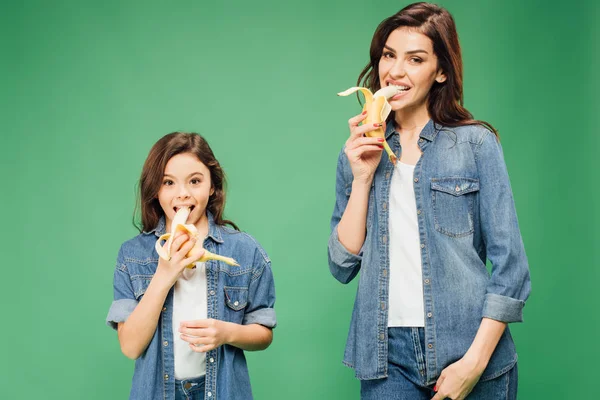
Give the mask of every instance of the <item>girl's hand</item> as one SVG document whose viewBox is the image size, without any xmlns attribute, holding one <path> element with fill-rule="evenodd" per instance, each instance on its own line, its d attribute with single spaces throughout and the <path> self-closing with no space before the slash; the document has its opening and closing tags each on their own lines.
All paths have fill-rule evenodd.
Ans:
<svg viewBox="0 0 600 400">
<path fill-rule="evenodd" d="M 431 400 L 442 400 L 448 398 L 454 400 L 464 400 L 477 383 L 483 371 L 478 365 L 467 358 L 464 357 L 445 368 L 440 375 L 434 388 L 437 393 Z"/>
<path fill-rule="evenodd" d="M 358 124 L 366 118 L 366 112 L 349 119 L 350 136 L 346 142 L 345 153 L 348 158 L 355 181 L 371 184 L 376 169 L 381 159 L 381 153 L 383 149 L 383 143 L 385 139 L 365 137 L 365 133 L 378 129 L 382 126 L 385 132 L 385 122 L 383 125 L 376 124 L 360 125 Z"/>
<path fill-rule="evenodd" d="M 231 323 L 224 321 L 212 319 L 203 319 L 199 320 L 181 322 L 179 331 L 181 339 L 189 343 L 192 350 L 196 352 L 207 352 L 229 342 L 228 338 L 231 329 Z"/>
<path fill-rule="evenodd" d="M 166 260 L 160 257 L 159 260 L 157 270 L 157 274 L 166 276 L 167 280 L 170 284 L 170 288 L 177 280 L 185 268 L 199 259 L 203 255 L 204 251 L 201 247 L 194 248 L 196 241 L 195 237 L 190 238 L 187 234 L 179 234 L 173 241 L 171 249 L 171 260 Z M 167 242 L 162 246 L 166 249 Z M 190 253 L 188 257 L 185 256 Z"/>
</svg>

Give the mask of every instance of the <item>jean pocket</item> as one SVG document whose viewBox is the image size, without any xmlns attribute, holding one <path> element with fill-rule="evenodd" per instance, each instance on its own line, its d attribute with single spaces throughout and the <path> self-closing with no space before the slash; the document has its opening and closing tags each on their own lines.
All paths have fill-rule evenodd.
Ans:
<svg viewBox="0 0 600 400">
<path fill-rule="evenodd" d="M 135 299 L 139 301 L 147 289 L 154 275 L 131 275 L 131 281 L 134 292 Z"/>
<path fill-rule="evenodd" d="M 439 232 L 451 237 L 461 237 L 470 235 L 474 232 L 473 215 L 474 202 L 476 194 L 479 190 L 479 179 L 456 177 L 449 177 L 447 178 L 434 178 L 431 182 L 431 191 L 434 220 L 435 229 Z"/>
</svg>

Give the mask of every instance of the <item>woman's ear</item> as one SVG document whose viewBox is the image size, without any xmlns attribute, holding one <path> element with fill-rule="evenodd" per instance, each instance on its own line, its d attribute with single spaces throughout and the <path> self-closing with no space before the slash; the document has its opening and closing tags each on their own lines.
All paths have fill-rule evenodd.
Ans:
<svg viewBox="0 0 600 400">
<path fill-rule="evenodd" d="M 209 196 L 212 196 L 213 195 L 215 191 L 214 187 L 211 187 L 209 194 Z"/>
<path fill-rule="evenodd" d="M 440 69 L 437 74 L 436 79 L 435 77 L 436 82 L 441 83 L 445 82 L 446 80 L 446 76 L 444 72 Z"/>
</svg>

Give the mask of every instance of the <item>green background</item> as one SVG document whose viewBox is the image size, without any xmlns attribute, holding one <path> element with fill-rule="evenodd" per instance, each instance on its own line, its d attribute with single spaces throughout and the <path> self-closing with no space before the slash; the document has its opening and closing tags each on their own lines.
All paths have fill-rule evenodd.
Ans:
<svg viewBox="0 0 600 400">
<path fill-rule="evenodd" d="M 336 157 L 348 134 L 346 120 L 360 111 L 355 99 L 335 97 L 337 92 L 352 86 L 366 61 L 370 39 L 378 23 L 408 3 L 392 1 L 339 1 L 307 0 L 291 4 L 280 1 L 168 2 L 22 1 L 2 6 L 0 25 L 2 50 L 0 104 L 2 127 L 2 228 L 1 331 L 0 396 L 4 399 L 126 399 L 134 364 L 120 353 L 116 333 L 103 324 L 112 299 L 112 274 L 119 244 L 137 233 L 131 225 L 136 182 L 148 150 L 158 138 L 177 129 L 205 134 L 229 177 L 227 216 L 258 239 L 272 258 L 277 291 L 278 325 L 272 346 L 264 352 L 247 354 L 256 399 L 358 399 L 359 383 L 341 362 L 357 281 L 345 286 L 334 280 L 328 272 L 326 249 L 333 203 Z M 456 20 L 465 57 L 465 105 L 477 118 L 490 121 L 500 132 L 531 270 L 533 293 L 525 308 L 525 323 L 512 326 L 519 354 L 519 394 L 522 399 L 576 399 L 596 396 L 599 348 L 598 273 L 598 134 L 592 132 L 599 105 L 598 7 L 591 2 L 510 1 L 443 1 Z"/>
</svg>

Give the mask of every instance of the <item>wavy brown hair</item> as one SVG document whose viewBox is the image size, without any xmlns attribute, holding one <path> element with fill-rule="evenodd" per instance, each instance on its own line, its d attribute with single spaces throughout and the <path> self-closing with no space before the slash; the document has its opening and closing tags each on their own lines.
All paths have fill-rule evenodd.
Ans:
<svg viewBox="0 0 600 400">
<path fill-rule="evenodd" d="M 224 172 L 206 140 L 200 135 L 196 133 L 173 132 L 164 136 L 152 147 L 144 164 L 139 182 L 138 200 L 134 214 L 134 225 L 138 230 L 147 232 L 156 228 L 159 220 L 164 214 L 157 197 L 163 181 L 165 168 L 169 160 L 177 154 L 188 153 L 195 155 L 210 171 L 211 183 L 214 192 L 208 199 L 207 210 L 213 215 L 215 224 L 222 225 L 229 224 L 238 231 L 238 226 L 231 221 L 223 219 L 225 203 L 225 192 L 226 180 Z M 140 212 L 141 225 L 136 219 L 138 208 Z"/>
<path fill-rule="evenodd" d="M 454 20 L 451 14 L 445 9 L 434 4 L 423 2 L 417 2 L 409 5 L 380 23 L 373 36 L 370 48 L 370 61 L 361 72 L 358 78 L 357 85 L 367 87 L 373 92 L 380 89 L 378 69 L 384 46 L 389 36 L 394 30 L 404 27 L 414 30 L 427 36 L 433 42 L 433 50 L 438 59 L 438 66 L 446 75 L 446 81 L 441 83 L 434 82 L 428 97 L 428 111 L 433 121 L 444 126 L 452 127 L 477 124 L 485 126 L 497 135 L 496 129 L 487 122 L 473 119 L 472 115 L 463 105 L 463 68 L 461 50 Z M 394 118 L 392 113 L 389 118 Z"/>
</svg>

